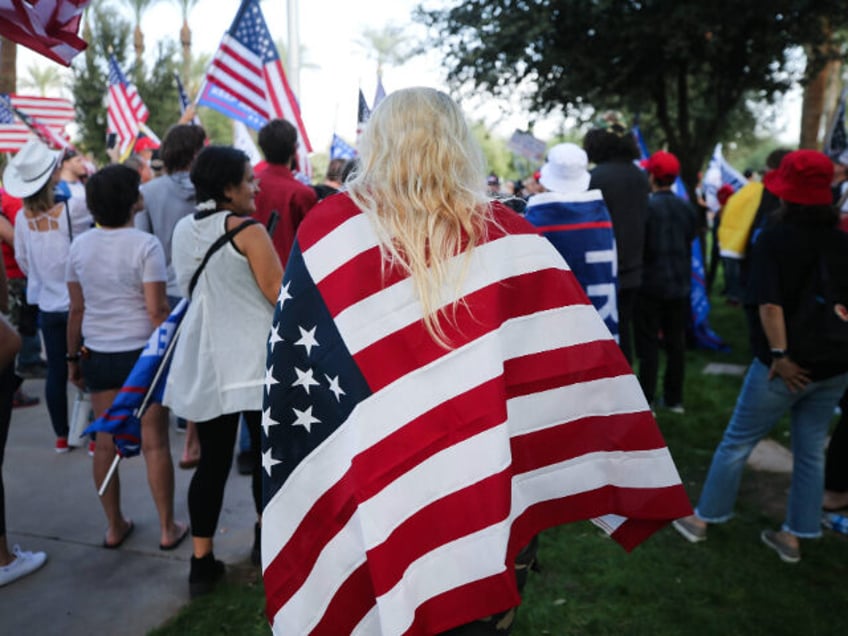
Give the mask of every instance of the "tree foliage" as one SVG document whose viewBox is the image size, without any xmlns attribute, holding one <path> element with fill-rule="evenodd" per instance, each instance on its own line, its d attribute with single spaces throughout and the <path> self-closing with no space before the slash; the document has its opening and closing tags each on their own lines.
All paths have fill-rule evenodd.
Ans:
<svg viewBox="0 0 848 636">
<path fill-rule="evenodd" d="M 97 159 L 105 161 L 107 97 L 108 89 L 108 55 L 112 52 L 129 79 L 134 82 L 150 114 L 147 124 L 160 138 L 170 125 L 177 122 L 180 116 L 178 97 L 173 77 L 176 66 L 176 44 L 172 41 L 165 41 L 159 44 L 156 60 L 149 74 L 142 62 L 131 67 L 127 64 L 132 27 L 114 7 L 99 3 L 87 17 L 85 25 L 86 37 L 90 47 L 74 61 L 71 88 L 73 95 L 81 147 L 92 152 Z"/>
<path fill-rule="evenodd" d="M 637 0 L 465 0 L 443 9 L 419 10 L 419 18 L 431 27 L 434 42 L 445 49 L 449 77 L 454 85 L 504 95 L 528 88 L 531 106 L 547 112 L 558 106 L 585 119 L 592 110 L 618 109 L 632 113 L 641 112 L 655 119 L 669 149 L 681 158 L 684 179 L 692 186 L 701 165 L 727 128 L 731 117 L 751 96 L 768 99 L 789 88 L 799 75 L 793 73 L 785 52 L 793 45 L 821 43 L 823 16 L 841 15 L 837 0 Z M 808 73 L 817 70 L 825 61 L 817 59 L 808 64 Z"/>
</svg>

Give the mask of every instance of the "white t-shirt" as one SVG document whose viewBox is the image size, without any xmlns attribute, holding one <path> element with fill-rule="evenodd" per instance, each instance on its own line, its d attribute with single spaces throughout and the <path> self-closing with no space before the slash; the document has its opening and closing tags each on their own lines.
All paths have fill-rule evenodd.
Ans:
<svg viewBox="0 0 848 636">
<path fill-rule="evenodd" d="M 95 228 L 77 237 L 71 245 L 66 274 L 66 281 L 81 283 L 84 301 L 82 332 L 86 347 L 98 352 L 124 352 L 142 348 L 155 327 L 149 319 L 145 302 L 143 284 L 151 282 L 163 282 L 167 280 L 164 252 L 158 238 L 134 228 L 119 228 L 109 229 Z"/>
</svg>

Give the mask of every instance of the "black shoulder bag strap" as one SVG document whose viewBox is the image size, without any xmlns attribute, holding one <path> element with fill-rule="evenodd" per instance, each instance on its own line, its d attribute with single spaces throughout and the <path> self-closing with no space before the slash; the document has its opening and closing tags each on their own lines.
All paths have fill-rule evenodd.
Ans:
<svg viewBox="0 0 848 636">
<path fill-rule="evenodd" d="M 69 205 L 68 200 L 65 200 L 64 203 L 65 210 L 68 226 L 69 237 L 69 241 L 72 242 L 73 240 L 73 231 L 71 218 L 69 209 Z"/>
<path fill-rule="evenodd" d="M 200 276 L 211 257 L 217 251 L 244 229 L 259 222 L 254 219 L 247 219 L 246 221 L 222 234 L 210 247 L 206 253 L 202 261 L 193 275 L 188 288 L 188 296 L 190 298 L 199 280 Z"/>
</svg>

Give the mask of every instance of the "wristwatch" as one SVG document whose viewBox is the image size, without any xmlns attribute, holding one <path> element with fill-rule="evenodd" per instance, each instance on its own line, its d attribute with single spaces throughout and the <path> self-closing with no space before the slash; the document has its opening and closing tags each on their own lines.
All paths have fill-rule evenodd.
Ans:
<svg viewBox="0 0 848 636">
<path fill-rule="evenodd" d="M 67 362 L 77 362 L 79 361 L 81 357 L 81 352 L 77 352 L 72 354 L 71 353 L 67 353 L 65 357 Z"/>
<path fill-rule="evenodd" d="M 770 350 L 770 355 L 773 360 L 778 360 L 782 358 L 786 357 L 786 350 L 782 349 L 775 348 Z"/>
</svg>

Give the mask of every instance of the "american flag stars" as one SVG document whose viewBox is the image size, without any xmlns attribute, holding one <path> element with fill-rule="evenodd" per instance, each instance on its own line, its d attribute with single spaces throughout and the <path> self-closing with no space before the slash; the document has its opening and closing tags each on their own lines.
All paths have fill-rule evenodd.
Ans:
<svg viewBox="0 0 848 636">
<path fill-rule="evenodd" d="M 317 327 L 313 327 L 312 329 L 307 331 L 302 327 L 299 326 L 298 328 L 302 337 L 293 344 L 303 346 L 306 350 L 306 355 L 310 357 L 312 348 L 320 345 L 315 338 L 315 334 Z"/>
<path fill-rule="evenodd" d="M 314 379 L 314 371 L 310 368 L 305 371 L 295 367 L 295 372 L 298 378 L 290 385 L 293 387 L 301 385 L 309 396 L 311 386 L 320 386 L 320 383 Z"/>
</svg>

